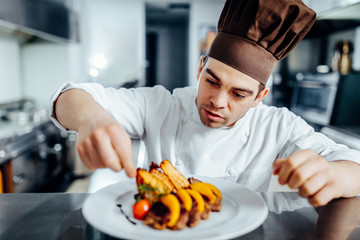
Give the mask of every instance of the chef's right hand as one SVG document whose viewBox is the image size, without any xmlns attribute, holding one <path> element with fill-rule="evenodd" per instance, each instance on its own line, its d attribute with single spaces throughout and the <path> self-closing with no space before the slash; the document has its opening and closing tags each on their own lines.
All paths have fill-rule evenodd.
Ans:
<svg viewBox="0 0 360 240">
<path fill-rule="evenodd" d="M 78 129 L 78 134 L 77 149 L 80 157 L 86 166 L 91 170 L 99 168 L 106 168 L 108 167 L 115 171 L 119 171 L 124 168 L 126 173 L 129 177 L 135 177 L 136 171 L 132 157 L 131 140 L 125 130 L 113 119 L 109 116 L 102 116 L 102 119 L 90 120 L 81 124 Z"/>
</svg>

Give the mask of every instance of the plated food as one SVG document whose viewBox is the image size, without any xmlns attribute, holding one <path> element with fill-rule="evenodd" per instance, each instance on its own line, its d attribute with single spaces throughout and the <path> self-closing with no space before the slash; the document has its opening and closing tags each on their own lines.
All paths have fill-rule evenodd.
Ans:
<svg viewBox="0 0 360 240">
<path fill-rule="evenodd" d="M 195 227 L 201 220 L 208 219 L 211 211 L 220 211 L 222 196 L 218 188 L 211 184 L 192 178 L 187 179 L 167 160 L 163 160 L 159 166 L 152 163 L 149 171 L 139 168 L 137 170 L 136 182 L 138 192 L 135 196 L 136 201 L 133 206 L 133 213 L 135 218 L 143 220 L 145 224 L 153 228 L 161 230 L 166 228 L 174 230 L 180 230 L 186 227 Z"/>
</svg>

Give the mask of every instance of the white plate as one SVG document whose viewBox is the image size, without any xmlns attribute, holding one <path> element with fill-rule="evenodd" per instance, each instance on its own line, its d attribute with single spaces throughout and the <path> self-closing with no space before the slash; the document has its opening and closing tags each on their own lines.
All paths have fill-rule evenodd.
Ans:
<svg viewBox="0 0 360 240">
<path fill-rule="evenodd" d="M 203 181 L 211 183 L 220 189 L 223 196 L 221 212 L 211 212 L 208 220 L 203 220 L 196 226 L 192 229 L 187 227 L 180 231 L 164 230 L 156 230 L 147 226 L 141 221 L 133 219 L 132 214 L 132 206 L 134 203 L 134 196 L 137 192 L 135 180 L 131 179 L 120 182 L 106 187 L 89 196 L 86 200 L 83 206 L 82 211 L 84 217 L 92 226 L 109 235 L 114 237 L 128 239 L 146 239 L 150 240 L 175 239 L 227 239 L 237 237 L 247 233 L 255 229 L 264 222 L 268 214 L 268 210 L 264 201 L 254 192 L 249 189 L 237 184 L 219 179 L 200 177 L 195 177 Z M 136 222 L 136 225 L 130 223 L 121 212 L 117 204 L 121 204 L 123 210 L 130 218 Z"/>
</svg>

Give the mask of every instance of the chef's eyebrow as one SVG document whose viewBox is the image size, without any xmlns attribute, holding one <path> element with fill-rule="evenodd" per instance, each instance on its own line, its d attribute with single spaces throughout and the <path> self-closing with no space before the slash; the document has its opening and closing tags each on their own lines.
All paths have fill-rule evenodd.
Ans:
<svg viewBox="0 0 360 240">
<path fill-rule="evenodd" d="M 219 77 L 217 76 L 216 75 L 213 71 L 208 68 L 206 68 L 205 71 L 209 74 L 217 81 L 220 83 L 221 83 L 221 81 Z M 253 95 L 253 91 L 249 89 L 243 88 L 234 88 L 234 90 L 235 90 L 248 93 L 249 95 Z"/>
</svg>

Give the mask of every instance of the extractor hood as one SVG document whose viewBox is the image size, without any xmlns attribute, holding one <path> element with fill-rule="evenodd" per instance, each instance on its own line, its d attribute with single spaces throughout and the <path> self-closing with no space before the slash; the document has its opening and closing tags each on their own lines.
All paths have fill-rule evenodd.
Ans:
<svg viewBox="0 0 360 240">
<path fill-rule="evenodd" d="M 317 19 L 322 20 L 360 20 L 360 2 L 357 2 L 359 3 L 355 3 L 346 5 L 341 5 L 337 7 L 330 10 L 318 13 Z"/>
<path fill-rule="evenodd" d="M 340 31 L 346 30 L 353 29 L 360 26 L 360 3 L 352 3 L 354 4 L 342 5 L 327 11 L 317 13 L 317 18 L 314 25 L 310 31 L 307 35 L 307 38 L 318 37 L 322 37 L 335 32 Z"/>
<path fill-rule="evenodd" d="M 79 41 L 78 32 L 78 27 L 76 14 L 68 7 L 65 0 L 0 0 L 0 34 L 13 35 L 21 38 L 25 41 L 31 41 L 38 38 L 54 42 L 64 43 L 71 42 L 75 42 Z"/>
</svg>

